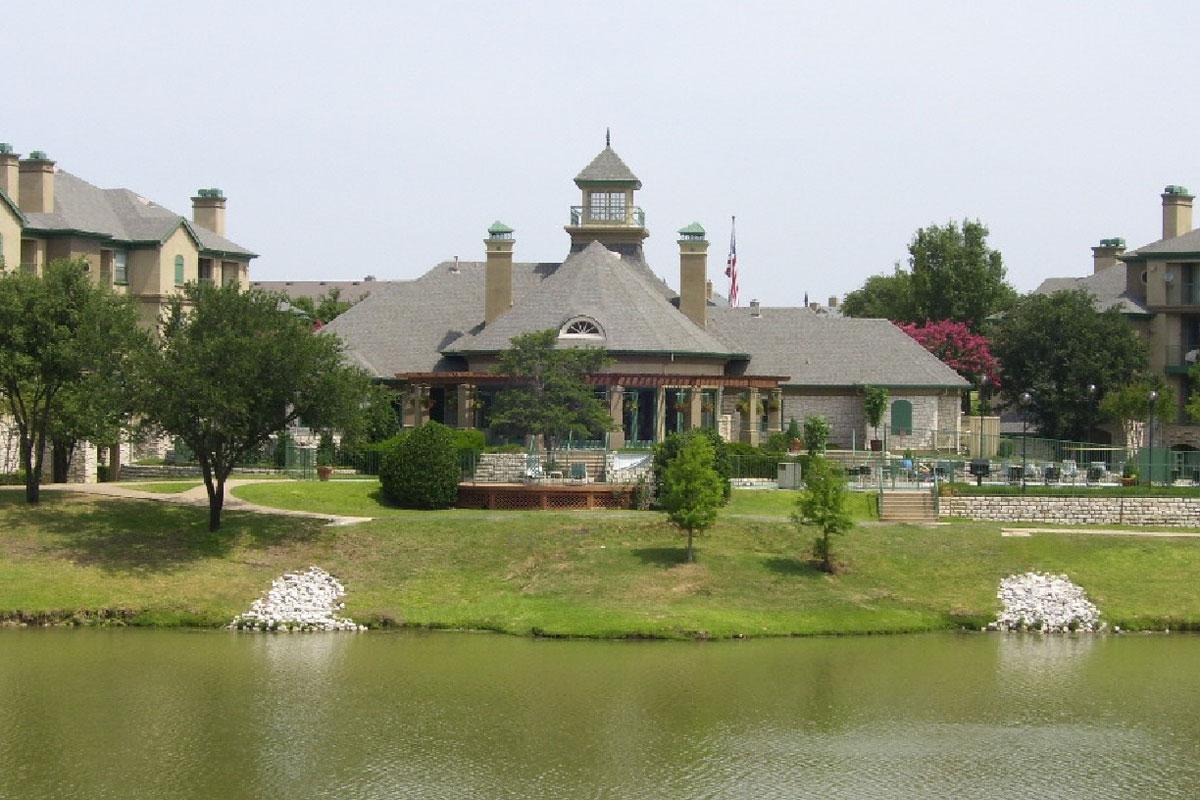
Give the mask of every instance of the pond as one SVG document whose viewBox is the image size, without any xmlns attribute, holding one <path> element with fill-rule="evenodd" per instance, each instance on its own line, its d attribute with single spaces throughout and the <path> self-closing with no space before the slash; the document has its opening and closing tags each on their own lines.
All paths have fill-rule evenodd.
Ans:
<svg viewBox="0 0 1200 800">
<path fill-rule="evenodd" d="M 0 799 L 49 798 L 752 798 L 1192 798 L 1200 785 L 1200 636 L 1163 635 L 1055 638 L 976 634 L 774 640 L 713 643 L 544 641 L 479 634 L 385 634 L 279 635 L 104 629 L 0 631 Z"/>
</svg>

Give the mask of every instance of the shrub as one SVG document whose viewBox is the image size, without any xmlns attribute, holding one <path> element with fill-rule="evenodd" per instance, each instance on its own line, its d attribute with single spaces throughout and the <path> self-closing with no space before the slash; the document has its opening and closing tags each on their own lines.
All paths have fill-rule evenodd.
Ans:
<svg viewBox="0 0 1200 800">
<path fill-rule="evenodd" d="M 715 468 L 714 449 L 708 437 L 701 435 L 681 436 L 678 454 L 668 463 L 663 479 L 663 492 L 660 498 L 671 522 L 687 534 L 686 562 L 694 562 L 693 539 L 695 534 L 703 531 L 712 525 L 723 502 L 723 481 Z"/>
<path fill-rule="evenodd" d="M 478 461 L 479 457 L 485 450 L 486 440 L 484 432 L 476 429 L 454 429 L 453 432 L 456 450 L 460 464 L 469 465 L 472 469 Z"/>
<path fill-rule="evenodd" d="M 811 456 L 822 453 L 827 449 L 830 432 L 829 422 L 822 416 L 813 415 L 805 419 L 803 436 L 807 453 Z"/>
<path fill-rule="evenodd" d="M 402 436 L 393 437 L 392 442 L 400 440 L 385 451 L 380 468 L 380 480 L 383 493 L 392 502 L 404 508 L 425 509 L 447 508 L 455 504 L 460 473 L 459 461 L 454 432 L 440 423 L 429 422 Z"/>
<path fill-rule="evenodd" d="M 735 446 L 747 447 L 752 453 L 760 453 L 757 448 L 739 443 L 726 443 L 715 430 L 708 429 L 696 429 L 679 434 L 670 434 L 654 448 L 652 466 L 654 478 L 654 496 L 659 498 L 663 497 L 663 478 L 669 465 L 677 456 L 689 438 L 699 436 L 707 438 L 712 446 L 714 454 L 714 467 L 723 482 L 723 501 L 727 503 L 732 495 L 731 477 L 733 473 L 731 456 L 732 450 Z"/>
<path fill-rule="evenodd" d="M 762 445 L 761 449 L 766 452 L 777 453 L 785 453 L 789 451 L 790 438 L 786 433 L 779 432 L 772 433 Z"/>
</svg>

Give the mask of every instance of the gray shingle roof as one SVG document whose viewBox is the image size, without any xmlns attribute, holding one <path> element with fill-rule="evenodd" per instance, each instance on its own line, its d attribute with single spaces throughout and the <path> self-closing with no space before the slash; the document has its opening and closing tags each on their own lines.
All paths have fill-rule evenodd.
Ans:
<svg viewBox="0 0 1200 800">
<path fill-rule="evenodd" d="M 391 378 L 397 373 L 466 368 L 459 358 L 442 356 L 443 348 L 481 325 L 484 306 L 485 266 L 484 262 L 458 262 L 456 271 L 454 262 L 442 262 L 416 280 L 380 282 L 367 297 L 327 325 L 324 330 L 339 335 L 353 359 L 376 377 Z M 518 263 L 513 264 L 513 290 L 515 303 L 534 291 L 541 282 L 560 265 L 553 263 Z"/>
<path fill-rule="evenodd" d="M 264 291 L 281 293 L 295 299 L 304 298 L 315 300 L 334 289 L 338 290 L 340 300 L 352 303 L 356 303 L 372 292 L 394 283 L 408 283 L 412 281 L 398 281 L 357 280 L 353 281 L 252 281 L 251 286 Z"/>
<path fill-rule="evenodd" d="M 610 183 L 631 183 L 635 189 L 641 189 L 641 182 L 611 147 L 607 146 L 574 178 L 577 183 L 599 182 Z"/>
<path fill-rule="evenodd" d="M 1123 260 L 1142 260 L 1147 257 L 1166 256 L 1181 254 L 1195 254 L 1200 253 L 1200 228 L 1176 237 L 1161 239 L 1128 252 L 1118 257 Z"/>
<path fill-rule="evenodd" d="M 721 341 L 683 316 L 635 266 L 596 241 L 580 252 L 574 253 L 543 281 L 536 292 L 525 298 L 476 334 L 454 343 L 445 351 L 456 353 L 490 353 L 507 349 L 513 337 L 524 333 L 552 328 L 558 329 L 574 317 L 586 317 L 598 323 L 604 333 L 603 346 L 611 352 L 622 353 L 645 352 L 729 356 L 736 354 Z"/>
<path fill-rule="evenodd" d="M 253 258 L 255 254 L 230 240 L 194 224 L 185 218 L 126 189 L 101 189 L 64 170 L 57 170 L 55 176 L 53 213 L 27 213 L 27 228 L 46 231 L 77 231 L 106 237 L 123 242 L 163 241 L 181 225 L 186 227 L 202 249 L 218 253 Z"/>
<path fill-rule="evenodd" d="M 1097 311 L 1103 311 L 1115 306 L 1122 314 L 1148 314 L 1148 310 L 1136 299 L 1126 295 L 1126 268 L 1124 264 L 1118 264 L 1088 276 L 1050 278 L 1046 279 L 1034 290 L 1036 294 L 1050 294 L 1057 291 L 1082 289 L 1091 294 Z"/>
<path fill-rule="evenodd" d="M 806 308 L 761 308 L 759 317 L 753 317 L 749 308 L 709 308 L 710 330 L 733 348 L 752 354 L 744 374 L 790 376 L 784 384 L 809 387 L 844 387 L 870 384 L 891 387 L 943 387 L 949 389 L 964 389 L 969 383 L 887 320 L 852 318 L 814 313 Z"/>
</svg>

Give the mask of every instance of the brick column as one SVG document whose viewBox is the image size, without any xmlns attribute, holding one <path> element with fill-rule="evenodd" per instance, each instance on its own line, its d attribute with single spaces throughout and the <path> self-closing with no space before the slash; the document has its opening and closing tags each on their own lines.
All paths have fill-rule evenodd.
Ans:
<svg viewBox="0 0 1200 800">
<path fill-rule="evenodd" d="M 768 433 L 782 432 L 782 389 L 774 389 L 770 391 L 768 411 Z"/>
<path fill-rule="evenodd" d="M 741 441 L 757 446 L 760 438 L 759 423 L 759 394 L 757 389 L 752 388 L 747 390 L 747 396 L 746 411 L 742 414 L 741 427 Z"/>
<path fill-rule="evenodd" d="M 462 428 L 474 428 L 474 386 L 469 384 L 460 384 L 456 387 L 457 401 L 457 428 Z"/>
<path fill-rule="evenodd" d="M 666 398 L 665 387 L 660 386 L 656 389 L 655 396 L 655 442 L 662 442 L 665 438 L 665 428 Z"/>
<path fill-rule="evenodd" d="M 699 429 L 702 425 L 702 391 L 700 387 L 692 387 L 690 390 L 690 396 L 688 426 L 689 429 Z"/>
</svg>

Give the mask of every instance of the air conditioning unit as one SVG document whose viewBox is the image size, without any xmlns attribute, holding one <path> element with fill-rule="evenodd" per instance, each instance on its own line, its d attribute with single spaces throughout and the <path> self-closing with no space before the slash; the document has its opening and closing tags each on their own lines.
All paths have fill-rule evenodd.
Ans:
<svg viewBox="0 0 1200 800">
<path fill-rule="evenodd" d="M 790 489 L 797 490 L 803 487 L 801 471 L 801 464 L 792 462 L 778 463 L 777 481 L 779 489 Z"/>
</svg>

